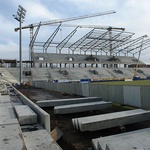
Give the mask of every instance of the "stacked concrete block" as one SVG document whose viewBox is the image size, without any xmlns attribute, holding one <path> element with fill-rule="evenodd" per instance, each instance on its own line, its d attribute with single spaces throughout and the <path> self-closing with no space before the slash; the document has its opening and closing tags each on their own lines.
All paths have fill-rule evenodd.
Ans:
<svg viewBox="0 0 150 150">
<path fill-rule="evenodd" d="M 58 106 L 54 107 L 54 113 L 57 114 L 65 114 L 74 113 L 83 112 L 87 111 L 100 110 L 112 107 L 112 103 L 110 102 L 101 101 L 99 102 L 94 102 L 84 103 L 78 104 L 66 105 Z"/>
<path fill-rule="evenodd" d="M 101 101 L 103 99 L 100 97 L 84 97 L 82 98 L 78 98 L 66 99 L 52 100 L 45 100 L 37 101 L 36 104 L 41 107 L 48 107 L 59 106 L 63 105 L 76 104 L 82 103 L 93 102 Z"/>
<path fill-rule="evenodd" d="M 34 113 L 28 105 L 16 105 L 15 108 L 15 112 L 16 110 L 17 117 L 19 121 L 20 125 L 31 124 L 37 123 L 37 114 L 35 114 L 35 111 Z"/>
</svg>

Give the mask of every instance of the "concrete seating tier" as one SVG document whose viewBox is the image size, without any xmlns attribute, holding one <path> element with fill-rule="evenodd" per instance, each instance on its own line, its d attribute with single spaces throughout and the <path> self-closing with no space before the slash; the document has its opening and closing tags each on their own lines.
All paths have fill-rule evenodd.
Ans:
<svg viewBox="0 0 150 150">
<path fill-rule="evenodd" d="M 94 149 L 95 150 L 128 150 L 141 149 L 141 150 L 145 148 L 145 150 L 149 147 L 150 139 L 149 141 L 150 133 L 150 128 L 144 128 L 146 129 L 142 129 L 134 131 L 124 133 L 120 134 L 113 135 L 104 137 L 96 138 L 97 139 L 92 139 L 92 145 Z"/>
<path fill-rule="evenodd" d="M 16 94 L 9 88 L 9 91 L 11 91 L 11 95 L 1 95 L 0 93 L 0 150 L 31 150 L 35 149 L 40 150 L 51 150 L 53 149 L 58 150 L 62 150 L 46 129 L 44 129 L 40 122 L 35 121 L 35 113 L 34 116 L 34 126 L 30 124 L 33 116 L 31 112 L 27 106 L 20 102 L 20 97 Z M 21 117 L 21 125 L 19 119 L 17 119 L 16 114 L 14 108 L 16 108 L 18 116 Z M 27 110 L 28 111 L 23 111 L 24 106 Z M 35 126 L 35 130 L 31 131 L 30 129 L 34 129 Z M 26 124 L 26 120 L 27 122 L 28 125 L 23 125 Z M 27 118 L 30 119 L 30 120 L 27 120 Z M 25 118 L 23 118 L 24 116 L 25 114 Z"/>
</svg>

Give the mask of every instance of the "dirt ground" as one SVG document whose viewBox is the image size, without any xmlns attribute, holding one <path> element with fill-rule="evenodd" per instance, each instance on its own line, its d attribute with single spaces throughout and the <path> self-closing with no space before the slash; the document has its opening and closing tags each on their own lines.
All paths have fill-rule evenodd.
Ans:
<svg viewBox="0 0 150 150">
<path fill-rule="evenodd" d="M 125 128 L 117 127 L 115 128 L 107 129 L 99 131 L 89 132 L 84 132 L 76 131 L 73 129 L 72 122 L 72 118 L 74 118 L 88 116 L 94 115 L 107 113 L 117 111 L 121 111 L 122 109 L 123 108 L 115 107 L 114 106 L 110 109 L 108 109 L 101 111 L 94 111 L 78 113 L 62 115 L 54 115 L 54 113 L 53 108 L 44 108 L 44 110 L 50 114 L 51 124 L 51 130 L 52 130 L 56 127 L 60 129 L 63 133 L 63 137 L 58 141 L 57 141 L 63 149 L 64 150 L 92 150 L 92 148 L 91 139 L 106 136 L 116 134 L 127 131 L 130 131 L 143 128 L 148 127 L 150 126 L 150 121 L 143 122 L 130 125 L 126 125 Z M 51 91 L 46 91 L 42 89 L 29 87 L 21 87 L 17 88 L 25 95 L 34 102 L 41 100 L 51 100 L 63 99 L 79 97 L 81 96 L 62 94 L 64 93 L 58 93 Z"/>
</svg>

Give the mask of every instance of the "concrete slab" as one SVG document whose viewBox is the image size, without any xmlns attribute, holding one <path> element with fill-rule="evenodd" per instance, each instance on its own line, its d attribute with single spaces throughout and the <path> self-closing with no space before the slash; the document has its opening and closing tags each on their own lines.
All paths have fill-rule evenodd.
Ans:
<svg viewBox="0 0 150 150">
<path fill-rule="evenodd" d="M 16 105 L 15 108 L 15 112 L 16 110 L 17 117 L 19 121 L 20 125 L 31 124 L 37 123 L 37 114 L 33 111 L 32 110 L 28 105 Z"/>
<path fill-rule="evenodd" d="M 27 149 L 24 142 L 21 130 L 19 124 L 13 124 L 9 125 L 0 125 L 0 150 L 27 150 Z"/>
<path fill-rule="evenodd" d="M 46 130 L 37 130 L 39 131 L 25 132 L 23 134 L 24 139 L 27 149 L 30 150 L 36 150 L 34 149 L 39 150 L 62 150 L 60 146 L 57 144 Z"/>
<path fill-rule="evenodd" d="M 99 102 L 91 102 L 87 103 L 75 104 L 69 105 L 55 106 L 54 109 L 54 114 L 64 114 L 75 113 L 89 111 L 96 110 L 100 110 L 105 109 L 111 107 L 112 107 L 112 103 L 110 102 L 101 101 Z"/>
<path fill-rule="evenodd" d="M 10 103 L 11 102 L 10 97 L 9 95 L 1 95 L 0 100 L 0 104 L 5 103 Z"/>
<path fill-rule="evenodd" d="M 3 107 L 12 107 L 12 104 L 10 103 L 2 103 L 1 105 L 0 103 L 0 108 Z"/>
<path fill-rule="evenodd" d="M 109 143 L 106 145 L 106 150 L 132 150 L 144 148 L 147 147 L 145 148 L 149 147 L 150 139 L 150 135 L 149 135 L 142 137 L 138 137 L 133 139 L 121 141 Z"/>
<path fill-rule="evenodd" d="M 95 150 L 100 149 L 106 149 L 107 142 L 108 143 L 117 142 L 122 140 L 125 141 L 123 140 L 133 139 L 139 137 L 143 137 L 149 135 L 150 135 L 150 128 L 145 128 L 147 129 L 143 129 L 130 132 L 119 134 L 114 135 L 110 136 L 102 137 L 103 138 L 92 139 L 92 144 Z"/>
<path fill-rule="evenodd" d="M 93 102 L 100 101 L 103 99 L 100 97 L 85 97 L 83 98 L 78 98 L 66 99 L 52 100 L 45 100 L 37 101 L 36 104 L 41 107 L 48 107 L 59 106 L 63 105 L 76 104 L 82 103 Z"/>
<path fill-rule="evenodd" d="M 0 125 L 16 124 L 18 124 L 18 120 L 17 119 L 13 108 L 11 107 L 13 106 L 8 105 L 10 106 L 7 106 L 3 104 L 4 105 L 0 105 Z"/>
<path fill-rule="evenodd" d="M 125 111 L 112 113 L 101 115 L 92 116 L 88 117 L 78 118 L 73 119 L 72 122 L 75 123 L 74 127 L 76 127 L 76 129 L 80 129 L 80 131 L 93 131 L 100 130 L 104 129 L 118 126 L 123 125 L 129 124 L 137 122 L 146 121 L 144 120 L 149 120 L 150 116 L 150 111 L 146 111 L 141 109 L 137 109 L 135 110 Z"/>
</svg>

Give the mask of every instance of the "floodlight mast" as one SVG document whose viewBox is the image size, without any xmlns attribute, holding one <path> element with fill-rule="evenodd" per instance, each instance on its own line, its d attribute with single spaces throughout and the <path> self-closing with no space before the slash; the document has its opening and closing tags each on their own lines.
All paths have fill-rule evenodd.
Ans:
<svg viewBox="0 0 150 150">
<path fill-rule="evenodd" d="M 20 30 L 19 35 L 19 54 L 20 68 L 20 72 L 19 81 L 21 86 L 22 82 L 22 24 L 25 18 L 26 12 L 26 10 L 20 5 L 18 6 L 17 15 L 13 15 L 16 20 L 19 21 L 19 26 Z"/>
</svg>

